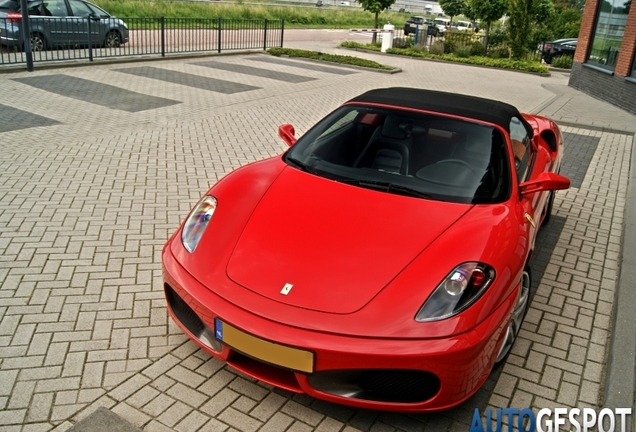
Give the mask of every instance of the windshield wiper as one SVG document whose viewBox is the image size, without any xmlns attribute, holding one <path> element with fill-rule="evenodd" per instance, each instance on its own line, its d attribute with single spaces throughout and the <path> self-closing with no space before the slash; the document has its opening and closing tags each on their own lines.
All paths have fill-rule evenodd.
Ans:
<svg viewBox="0 0 636 432">
<path fill-rule="evenodd" d="M 286 160 L 290 162 L 291 162 L 299 168 L 303 170 L 304 171 L 317 175 L 318 174 L 315 169 L 311 166 L 295 158 L 287 156 Z"/>
<path fill-rule="evenodd" d="M 339 180 L 340 182 L 357 185 L 363 187 L 391 192 L 395 192 L 404 195 L 425 198 L 432 198 L 432 195 L 425 193 L 413 188 L 385 181 L 364 180 L 348 179 L 346 180 Z"/>
</svg>

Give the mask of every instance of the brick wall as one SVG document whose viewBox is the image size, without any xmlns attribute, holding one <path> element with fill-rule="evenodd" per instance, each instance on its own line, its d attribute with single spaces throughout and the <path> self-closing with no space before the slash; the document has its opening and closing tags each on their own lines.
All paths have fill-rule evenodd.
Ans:
<svg viewBox="0 0 636 432">
<path fill-rule="evenodd" d="M 581 63 L 575 62 L 573 64 L 569 82 L 569 86 L 577 89 L 596 98 L 607 102 L 619 107 L 632 114 L 636 115 L 636 83 L 628 81 L 623 77 L 604 73 L 590 68 L 584 67 Z"/>
<path fill-rule="evenodd" d="M 587 0 L 582 17 L 581 27 L 579 32 L 577 48 L 575 52 L 574 61 L 581 63 L 585 62 L 589 45 L 591 44 L 592 34 L 594 27 L 594 21 L 596 17 L 596 13 L 599 2 L 599 0 Z"/>
<path fill-rule="evenodd" d="M 615 70 L 616 75 L 625 77 L 630 75 L 633 62 L 634 54 L 636 50 L 636 7 L 632 7 L 627 21 L 625 31 L 621 45 L 619 58 L 618 59 Z"/>
</svg>

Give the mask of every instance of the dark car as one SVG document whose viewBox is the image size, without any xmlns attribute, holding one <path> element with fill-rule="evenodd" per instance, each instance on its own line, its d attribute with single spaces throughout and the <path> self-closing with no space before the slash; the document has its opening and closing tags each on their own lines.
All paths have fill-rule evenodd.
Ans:
<svg viewBox="0 0 636 432">
<path fill-rule="evenodd" d="M 425 26 L 427 26 L 427 35 L 435 37 L 439 35 L 439 29 L 433 24 L 432 20 L 424 17 L 418 16 L 412 16 L 404 23 L 404 35 L 407 36 L 410 34 L 415 34 L 417 28 L 419 27 L 421 32 Z"/>
<path fill-rule="evenodd" d="M 574 52 L 576 48 L 577 40 L 576 38 L 566 38 L 543 43 L 538 46 L 539 51 L 541 54 L 541 59 L 550 64 L 553 58 L 558 56 L 565 55 L 569 55 L 573 56 Z"/>
<path fill-rule="evenodd" d="M 122 20 L 112 16 L 102 9 L 88 1 L 80 0 L 37 0 L 28 2 L 31 47 L 33 51 L 40 51 L 56 47 L 73 47 L 90 45 L 114 48 L 128 42 L 129 34 L 128 27 Z M 22 33 L 22 18 L 19 2 L 12 0 L 5 0 L 0 6 L 0 44 L 9 47 L 24 48 L 24 43 Z"/>
</svg>

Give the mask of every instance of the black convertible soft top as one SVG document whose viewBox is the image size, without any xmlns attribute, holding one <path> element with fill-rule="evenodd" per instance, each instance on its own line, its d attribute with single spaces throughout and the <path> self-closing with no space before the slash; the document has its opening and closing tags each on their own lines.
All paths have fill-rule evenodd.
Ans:
<svg viewBox="0 0 636 432">
<path fill-rule="evenodd" d="M 348 102 L 375 103 L 412 108 L 454 115 L 496 124 L 509 131 L 510 122 L 512 117 L 516 116 L 523 122 L 531 135 L 532 129 L 520 115 L 519 111 L 512 105 L 498 101 L 478 97 L 424 89 L 395 87 L 371 90 L 352 99 Z"/>
</svg>

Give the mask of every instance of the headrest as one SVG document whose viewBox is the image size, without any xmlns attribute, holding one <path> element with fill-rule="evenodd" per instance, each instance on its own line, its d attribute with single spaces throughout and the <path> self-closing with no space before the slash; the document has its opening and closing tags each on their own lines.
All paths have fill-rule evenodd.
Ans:
<svg viewBox="0 0 636 432">
<path fill-rule="evenodd" d="M 407 137 L 406 125 L 401 125 L 399 118 L 394 116 L 388 115 L 385 120 L 382 130 L 382 134 L 384 137 L 396 139 L 403 139 Z"/>
</svg>

